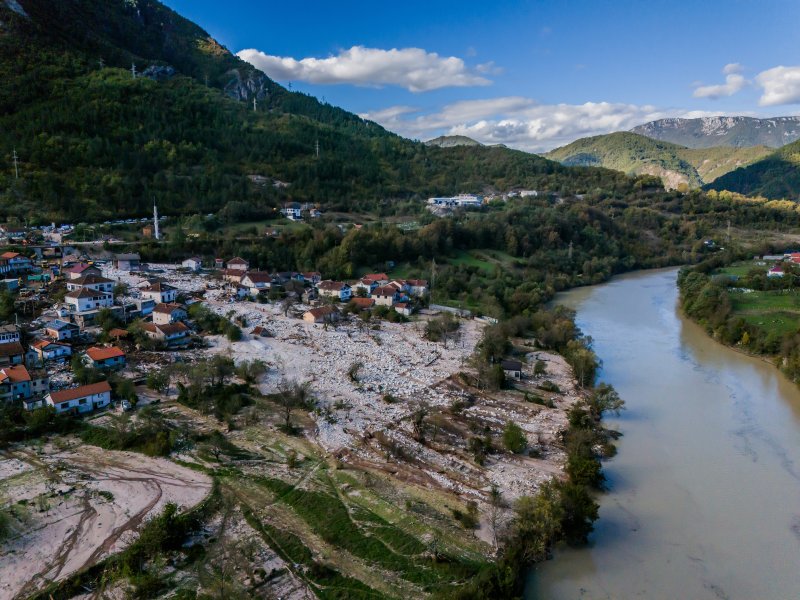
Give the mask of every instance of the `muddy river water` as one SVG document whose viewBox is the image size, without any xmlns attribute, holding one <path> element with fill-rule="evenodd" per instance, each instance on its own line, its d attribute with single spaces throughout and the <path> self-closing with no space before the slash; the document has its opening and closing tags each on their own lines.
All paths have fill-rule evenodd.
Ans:
<svg viewBox="0 0 800 600">
<path fill-rule="evenodd" d="M 554 558 L 531 572 L 526 593 L 528 599 L 678 599 L 710 600 L 800 599 L 800 388 L 787 381 L 774 366 L 731 350 L 711 340 L 701 328 L 681 316 L 677 307 L 676 270 L 658 270 L 621 277 L 603 285 L 574 290 L 560 296 L 559 302 L 576 310 L 579 327 L 594 339 L 594 348 L 605 364 L 599 378 L 614 385 L 628 405 L 621 417 L 608 419 L 609 426 L 622 432 L 617 456 L 604 464 L 610 490 L 600 497 L 600 517 L 588 547 L 577 550 L 559 549 Z"/>
</svg>

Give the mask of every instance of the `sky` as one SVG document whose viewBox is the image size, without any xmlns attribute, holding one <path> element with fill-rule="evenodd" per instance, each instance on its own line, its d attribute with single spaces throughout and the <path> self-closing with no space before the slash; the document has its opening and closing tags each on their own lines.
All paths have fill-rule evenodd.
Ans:
<svg viewBox="0 0 800 600">
<path fill-rule="evenodd" d="M 425 140 L 441 135 L 466 135 L 484 143 L 498 143 L 533 152 L 545 151 L 582 137 L 623 130 L 657 118 L 726 115 L 776 116 L 800 114 L 800 47 L 797 36 L 800 0 L 574 0 L 558 2 L 541 0 L 440 0 L 389 2 L 374 0 L 272 2 L 237 0 L 164 0 L 167 5 L 201 26 L 226 47 L 280 83 L 356 113 L 406 137 Z"/>
</svg>

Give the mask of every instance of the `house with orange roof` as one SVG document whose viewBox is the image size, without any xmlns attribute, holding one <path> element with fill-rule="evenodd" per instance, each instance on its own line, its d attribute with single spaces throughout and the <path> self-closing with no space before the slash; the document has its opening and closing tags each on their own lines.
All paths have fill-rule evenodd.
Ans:
<svg viewBox="0 0 800 600">
<path fill-rule="evenodd" d="M 111 386 L 106 380 L 101 382 L 48 393 L 45 398 L 46 404 L 55 408 L 56 412 L 60 414 L 67 412 L 87 413 L 94 409 L 109 406 L 111 399 Z"/>
<path fill-rule="evenodd" d="M 126 357 L 125 352 L 118 347 L 114 346 L 108 347 L 91 347 L 86 350 L 84 360 L 88 366 L 99 369 L 116 369 L 123 368 L 126 363 Z"/>
</svg>

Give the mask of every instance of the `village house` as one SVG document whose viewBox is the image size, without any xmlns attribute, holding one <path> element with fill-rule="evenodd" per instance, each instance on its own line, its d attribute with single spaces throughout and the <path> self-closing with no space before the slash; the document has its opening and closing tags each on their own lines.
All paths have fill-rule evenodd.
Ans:
<svg viewBox="0 0 800 600">
<path fill-rule="evenodd" d="M 156 305 L 156 301 L 152 299 L 148 298 L 140 298 L 134 300 L 134 305 L 142 318 L 143 317 L 150 315 L 153 311 Z"/>
<path fill-rule="evenodd" d="M 321 280 L 321 273 L 317 272 L 305 272 L 300 274 L 304 282 L 309 284 L 314 285 L 318 284 Z"/>
<path fill-rule="evenodd" d="M 784 268 L 780 265 L 775 265 L 767 272 L 767 276 L 771 278 L 779 277 L 783 277 L 785 273 Z"/>
<path fill-rule="evenodd" d="M 0 402 L 9 403 L 15 400 L 21 400 L 31 397 L 32 393 L 31 381 L 32 379 L 27 369 L 24 365 L 16 365 L 0 369 Z"/>
<path fill-rule="evenodd" d="M 235 285 L 239 285 L 242 279 L 245 275 L 247 271 L 236 269 L 225 269 L 222 273 L 223 280 L 227 282 Z"/>
<path fill-rule="evenodd" d="M 284 216 L 290 220 L 295 221 L 302 220 L 302 208 L 300 204 L 295 202 L 296 203 L 287 203 L 280 211 Z"/>
<path fill-rule="evenodd" d="M 139 254 L 133 253 L 125 253 L 121 254 L 117 254 L 114 259 L 114 267 L 123 271 L 139 271 L 141 264 L 141 259 Z"/>
<path fill-rule="evenodd" d="M 363 275 L 363 279 L 367 279 L 372 281 L 378 286 L 383 286 L 389 283 L 389 278 L 387 274 L 383 273 L 373 273 L 369 274 Z"/>
<path fill-rule="evenodd" d="M 268 273 L 257 271 L 255 272 L 247 272 L 240 280 L 239 285 L 247 290 L 248 294 L 255 295 L 262 291 L 268 291 L 272 284 L 272 278 Z"/>
<path fill-rule="evenodd" d="M 97 408 L 102 408 L 108 406 L 111 400 L 111 388 L 107 380 L 97 383 L 64 390 L 51 392 L 46 395 L 45 402 L 54 408 L 58 414 L 69 412 L 85 413 Z"/>
<path fill-rule="evenodd" d="M 236 270 L 240 271 L 245 272 L 249 270 L 249 262 L 239 257 L 235 257 L 227 262 L 227 270 Z"/>
<path fill-rule="evenodd" d="M 370 295 L 374 289 L 378 287 L 378 283 L 374 280 L 365 277 L 365 278 L 360 279 L 357 283 L 352 286 L 354 291 L 358 295 L 360 290 L 366 295 Z"/>
<path fill-rule="evenodd" d="M 325 297 L 338 298 L 341 302 L 346 302 L 350 300 L 352 293 L 351 287 L 346 283 L 327 280 L 321 282 L 317 285 L 317 289 L 320 295 Z"/>
<path fill-rule="evenodd" d="M 410 317 L 413 313 L 413 307 L 410 303 L 400 302 L 394 305 L 394 310 L 400 314 L 406 317 Z"/>
<path fill-rule="evenodd" d="M 190 328 L 181 322 L 167 324 L 145 323 L 142 327 L 146 335 L 152 339 L 159 341 L 170 347 L 176 347 L 186 345 L 190 342 Z"/>
<path fill-rule="evenodd" d="M 3 325 L 0 325 L 0 343 L 5 344 L 5 343 L 18 342 L 20 341 L 20 336 L 18 327 L 14 324 L 7 324 Z"/>
<path fill-rule="evenodd" d="M 521 380 L 523 376 L 522 369 L 522 364 L 520 361 L 511 359 L 503 359 L 500 364 L 507 378 L 508 377 L 517 380 Z"/>
<path fill-rule="evenodd" d="M 27 257 L 15 252 L 7 251 L 0 255 L 0 259 L 7 261 L 8 267 L 11 272 L 18 273 L 28 272 L 33 269 L 33 261 Z"/>
<path fill-rule="evenodd" d="M 91 347 L 86 350 L 84 361 L 88 366 L 99 369 L 112 369 L 123 368 L 126 363 L 126 359 L 125 352 L 115 346 L 109 347 Z"/>
<path fill-rule="evenodd" d="M 99 275 L 89 274 L 84 274 L 80 278 L 68 280 L 66 284 L 68 291 L 73 291 L 81 289 L 89 289 L 102 292 L 112 293 L 114 288 L 115 282 Z"/>
<path fill-rule="evenodd" d="M 188 318 L 188 314 L 186 310 L 182 305 L 173 303 L 163 303 L 156 305 L 152 312 L 152 319 L 154 324 L 166 324 L 180 322 Z"/>
<path fill-rule="evenodd" d="M 96 291 L 90 288 L 83 288 L 66 293 L 64 300 L 71 312 L 80 313 L 102 308 L 107 308 L 113 306 L 113 295 L 109 293 L 105 292 Z"/>
<path fill-rule="evenodd" d="M 64 269 L 64 275 L 68 281 L 79 279 L 87 275 L 94 275 L 98 277 L 102 275 L 101 271 L 96 267 L 85 262 L 81 262 Z"/>
<path fill-rule="evenodd" d="M 311 287 L 303 290 L 300 296 L 301 301 L 305 304 L 309 304 L 314 301 L 318 299 L 319 295 L 318 291 L 315 287 Z"/>
<path fill-rule="evenodd" d="M 186 259 L 182 261 L 181 266 L 195 272 L 199 271 L 202 267 L 202 258 L 195 256 Z"/>
<path fill-rule="evenodd" d="M 25 352 L 20 342 L 12 342 L 8 343 L 0 344 L 0 366 L 4 366 L 20 364 L 23 362 Z"/>
<path fill-rule="evenodd" d="M 405 281 L 407 287 L 407 291 L 413 296 L 418 297 L 423 297 L 427 295 L 429 290 L 428 283 L 426 280 L 411 279 Z"/>
<path fill-rule="evenodd" d="M 225 265 L 224 259 L 220 258 L 215 258 L 214 263 L 214 268 L 217 269 L 222 269 L 226 266 Z"/>
<path fill-rule="evenodd" d="M 252 336 L 257 337 L 271 337 L 269 330 L 262 326 L 256 326 L 250 332 Z"/>
<path fill-rule="evenodd" d="M 375 299 L 371 298 L 359 297 L 355 297 L 350 300 L 349 305 L 355 308 L 359 311 L 366 310 L 373 308 L 375 304 Z"/>
<path fill-rule="evenodd" d="M 303 321 L 310 323 L 325 323 L 334 322 L 339 320 L 340 314 L 337 308 L 333 306 L 325 306 L 316 308 L 306 311 L 303 315 Z"/>
<path fill-rule="evenodd" d="M 388 285 L 376 288 L 372 293 L 372 298 L 374 298 L 377 305 L 388 306 L 392 306 L 399 297 L 399 291 L 395 287 Z"/>
<path fill-rule="evenodd" d="M 152 300 L 157 303 L 173 303 L 177 299 L 178 293 L 177 289 L 163 282 L 155 281 L 140 291 L 142 298 Z"/>
<path fill-rule="evenodd" d="M 46 324 L 44 328 L 46 336 L 52 340 L 56 341 L 69 340 L 78 336 L 80 332 L 80 328 L 76 325 L 72 323 L 58 319 L 57 319 Z"/>
<path fill-rule="evenodd" d="M 31 348 L 36 354 L 40 363 L 51 361 L 64 361 L 72 355 L 72 347 L 68 344 L 61 342 L 56 342 L 49 340 L 39 340 L 31 344 Z"/>
</svg>

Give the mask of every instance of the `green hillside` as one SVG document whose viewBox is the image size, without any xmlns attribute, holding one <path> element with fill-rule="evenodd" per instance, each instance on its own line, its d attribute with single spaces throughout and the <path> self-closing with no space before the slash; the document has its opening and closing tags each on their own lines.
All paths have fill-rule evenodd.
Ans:
<svg viewBox="0 0 800 600">
<path fill-rule="evenodd" d="M 628 132 L 619 132 L 581 139 L 544 155 L 567 166 L 600 166 L 636 175 L 648 174 L 660 177 L 667 187 L 674 188 L 683 183 L 691 187 L 698 187 L 733 169 L 750 163 L 768 154 L 771 150 L 762 146 L 742 148 L 722 147 L 694 149 Z"/>
<path fill-rule="evenodd" d="M 466 136 L 456 135 L 450 136 L 442 136 L 429 140 L 424 143 L 428 146 L 433 146 L 447 148 L 445 147 L 468 146 L 481 146 L 481 143 L 473 139 Z"/>
<path fill-rule="evenodd" d="M 737 169 L 717 179 L 707 186 L 710 189 L 732 191 L 747 195 L 758 195 L 773 199 L 786 198 L 800 202 L 800 140 L 786 145 L 762 159 L 748 166 Z"/>
<path fill-rule="evenodd" d="M 286 199 L 322 202 L 330 209 L 395 211 L 398 201 L 461 191 L 514 187 L 571 191 L 632 185 L 621 176 L 607 171 L 567 169 L 536 156 L 500 148 L 436 148 L 401 138 L 355 115 L 302 94 L 287 91 L 216 43 L 206 32 L 154 0 L 21 0 L 25 15 L 0 2 L 0 139 L 0 220 L 13 216 L 47 220 L 88 220 L 148 214 L 155 198 L 165 214 L 219 211 L 242 218 L 264 217 Z M 20 178 L 16 180 L 10 160 L 15 149 L 20 159 Z M 152 77 L 131 75 L 131 63 Z M 270 185 L 272 179 L 290 184 L 286 187 Z"/>
</svg>

